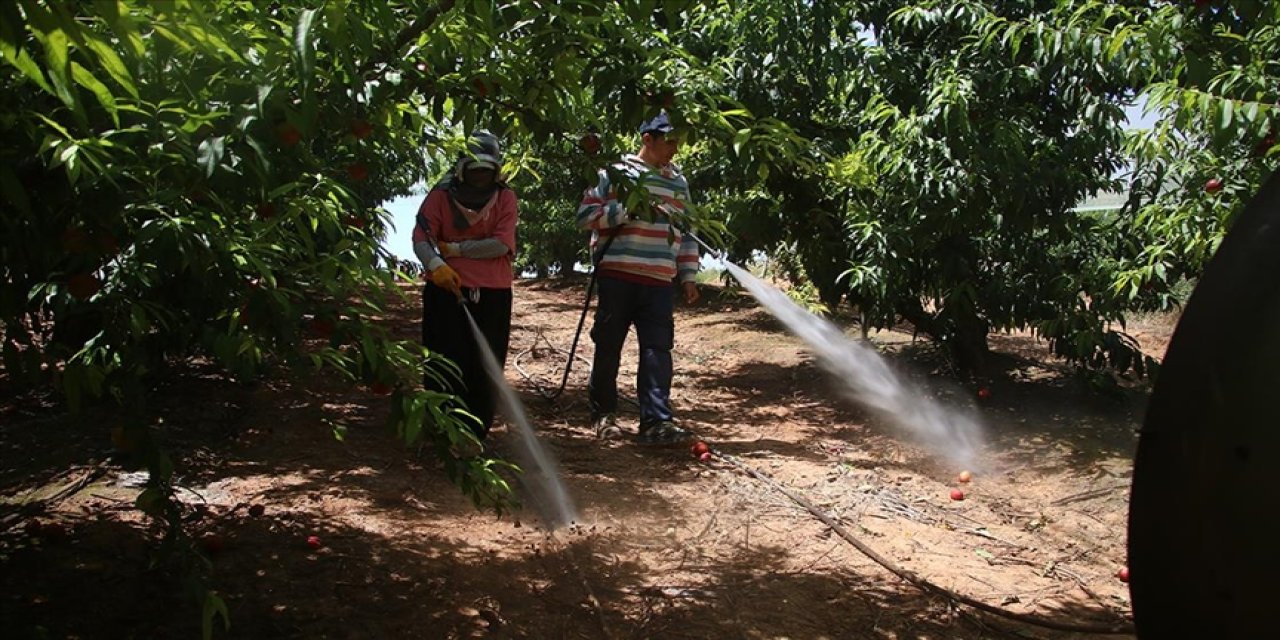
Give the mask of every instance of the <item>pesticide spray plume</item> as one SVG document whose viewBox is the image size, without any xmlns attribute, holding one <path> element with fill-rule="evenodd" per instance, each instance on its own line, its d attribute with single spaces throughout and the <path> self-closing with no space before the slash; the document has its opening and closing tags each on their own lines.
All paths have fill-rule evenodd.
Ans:
<svg viewBox="0 0 1280 640">
<path fill-rule="evenodd" d="M 537 437 L 526 414 L 522 403 L 512 387 L 506 381 L 503 370 L 471 314 L 467 305 L 462 304 L 476 343 L 481 352 L 485 369 L 498 394 L 500 410 L 510 421 L 518 436 L 516 461 L 523 471 L 521 481 L 526 488 L 536 510 L 549 530 L 553 531 L 561 527 L 574 524 L 577 519 L 576 507 L 561 479 L 557 463 L 551 453 L 545 449 Z"/>
<path fill-rule="evenodd" d="M 960 409 L 943 406 L 919 388 L 902 379 L 874 349 L 863 343 L 850 339 L 835 325 L 803 309 L 783 292 L 766 284 L 734 263 L 722 259 L 732 276 L 794 334 L 803 340 L 818 358 L 820 365 L 833 376 L 846 396 L 871 410 L 907 434 L 918 443 L 952 463 L 965 468 L 972 468 L 981 440 L 981 430 L 977 421 Z"/>
</svg>

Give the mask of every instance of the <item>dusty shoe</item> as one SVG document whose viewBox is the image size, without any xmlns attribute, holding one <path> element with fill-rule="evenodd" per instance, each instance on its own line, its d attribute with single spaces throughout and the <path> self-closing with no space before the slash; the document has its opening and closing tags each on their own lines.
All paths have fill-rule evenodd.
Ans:
<svg viewBox="0 0 1280 640">
<path fill-rule="evenodd" d="M 615 439 L 620 438 L 623 434 L 622 430 L 617 424 L 616 416 L 612 414 L 604 414 L 594 418 L 593 423 L 597 438 L 603 440 Z"/>
<path fill-rule="evenodd" d="M 639 444 L 650 445 L 672 445 L 682 443 L 692 438 L 693 434 L 669 421 L 663 421 L 642 426 L 636 440 Z"/>
</svg>

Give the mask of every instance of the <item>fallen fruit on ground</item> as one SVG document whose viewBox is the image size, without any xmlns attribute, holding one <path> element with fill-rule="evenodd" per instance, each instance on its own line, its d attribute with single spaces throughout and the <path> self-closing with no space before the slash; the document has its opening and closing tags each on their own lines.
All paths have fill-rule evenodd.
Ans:
<svg viewBox="0 0 1280 640">
<path fill-rule="evenodd" d="M 312 334 L 322 338 L 329 338 L 333 333 L 335 328 L 333 323 L 325 319 L 315 318 L 310 322 L 309 329 Z"/>
<path fill-rule="evenodd" d="M 709 446 L 705 442 L 701 441 L 697 441 L 692 445 L 691 450 L 695 457 L 699 457 L 704 454 L 709 452 Z"/>
<path fill-rule="evenodd" d="M 312 549 L 319 549 L 322 547 L 322 543 L 319 537 L 314 535 L 312 535 L 307 537 L 306 542 L 307 546 Z"/>
<path fill-rule="evenodd" d="M 1116 576 L 1121 582 L 1128 583 L 1130 578 L 1129 568 L 1127 567 L 1122 567 L 1117 571 Z"/>
<path fill-rule="evenodd" d="M 965 499 L 965 494 L 962 490 L 958 489 L 953 489 L 950 493 L 950 498 L 954 501 L 961 501 Z"/>
<path fill-rule="evenodd" d="M 710 461 L 713 455 L 709 452 L 704 452 L 699 455 L 699 460 L 705 463 Z"/>
<path fill-rule="evenodd" d="M 958 475 L 957 480 L 962 483 L 966 483 L 970 482 L 972 478 L 972 474 L 967 470 L 965 471 L 961 471 Z"/>
<path fill-rule="evenodd" d="M 130 453 L 135 450 L 136 444 L 130 436 L 122 426 L 117 426 L 112 428 L 111 433 L 111 441 L 115 450 L 122 453 Z"/>
<path fill-rule="evenodd" d="M 204 550 L 211 555 L 220 553 L 224 548 L 224 542 L 222 538 L 216 534 L 208 533 L 201 537 L 201 545 Z"/>
</svg>

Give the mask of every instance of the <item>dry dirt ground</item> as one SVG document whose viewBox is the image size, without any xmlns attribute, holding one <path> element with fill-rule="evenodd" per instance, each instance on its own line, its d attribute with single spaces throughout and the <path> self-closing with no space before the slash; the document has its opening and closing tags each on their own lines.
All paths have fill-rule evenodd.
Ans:
<svg viewBox="0 0 1280 640">
<path fill-rule="evenodd" d="M 552 404 L 541 397 L 533 380 L 554 387 L 576 325 L 585 281 L 520 282 L 507 377 L 519 392 L 542 441 L 555 456 L 580 514 L 576 526 L 549 534 L 529 510 L 500 518 L 475 509 L 445 479 L 438 461 L 406 448 L 383 428 L 387 399 L 331 380 L 282 375 L 247 386 L 196 363 L 182 366 L 160 389 L 166 438 L 178 457 L 186 502 L 208 504 L 193 528 L 222 542 L 212 559 L 214 584 L 231 608 L 233 638 L 1082 638 L 1094 636 L 1035 628 L 982 614 L 923 592 L 874 563 L 796 503 L 724 459 L 700 463 L 685 448 L 652 450 L 626 442 L 599 443 L 586 428 L 585 365 L 576 366 L 564 396 Z M 898 369 L 946 402 L 976 409 L 988 436 L 964 501 L 950 500 L 958 470 L 845 401 L 805 348 L 748 298 L 731 290 L 708 286 L 703 304 L 678 308 L 673 399 L 680 418 L 718 449 L 803 495 L 882 556 L 940 586 L 1016 612 L 1072 624 L 1117 625 L 1129 618 L 1128 590 L 1114 575 L 1123 564 L 1130 463 L 1147 394 L 1136 386 L 1119 401 L 1092 394 L 1028 336 L 993 336 L 996 359 L 987 402 L 947 375 L 932 349 L 903 332 L 872 333 L 872 339 Z M 74 420 L 39 396 L 7 400 L 0 415 L 0 610 L 6 637 L 91 638 L 198 638 L 199 609 L 147 564 L 156 531 L 132 509 L 135 479 L 110 460 L 109 420 L 105 415 Z M 405 340 L 417 336 L 418 295 L 384 319 Z M 1162 356 L 1168 321 L 1138 331 L 1150 353 Z M 510 453 L 517 436 L 504 424 L 492 436 L 499 453 Z M 634 377 L 634 351 L 620 376 L 624 389 Z M 349 427 L 345 442 L 334 440 L 331 420 Z M 70 486 L 55 502 L 37 500 Z M 589 356 L 593 347 L 585 335 L 579 352 Z M 305 543 L 312 534 L 323 542 L 317 551 Z"/>
</svg>

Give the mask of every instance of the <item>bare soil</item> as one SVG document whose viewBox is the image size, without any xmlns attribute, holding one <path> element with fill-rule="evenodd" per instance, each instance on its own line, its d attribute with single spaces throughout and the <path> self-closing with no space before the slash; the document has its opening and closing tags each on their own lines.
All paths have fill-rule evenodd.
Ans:
<svg viewBox="0 0 1280 640">
<path fill-rule="evenodd" d="M 519 282 L 508 372 L 544 444 L 554 453 L 580 514 L 576 526 L 549 533 L 530 510 L 499 517 L 475 509 L 445 478 L 439 462 L 400 443 L 385 428 L 387 398 L 331 380 L 286 373 L 246 385 L 196 361 L 175 368 L 157 395 L 188 503 L 207 505 L 190 527 L 211 538 L 213 583 L 231 608 L 231 638 L 1087 638 L 996 619 L 927 594 L 873 563 L 797 504 L 722 458 L 700 463 L 684 448 L 653 450 L 622 441 L 599 443 L 587 427 L 584 362 L 576 364 L 564 396 L 550 403 L 538 391 L 556 386 L 578 321 L 584 279 Z M 805 349 L 750 299 L 733 290 L 707 286 L 702 304 L 678 309 L 673 401 L 680 419 L 716 448 L 807 497 L 881 555 L 941 586 L 1017 612 L 1077 624 L 1115 625 L 1130 617 L 1128 589 L 1114 574 L 1124 564 L 1128 485 L 1147 390 L 1135 384 L 1119 400 L 1093 394 L 1029 335 L 993 335 L 996 367 L 982 383 L 956 381 L 930 346 L 899 330 L 873 333 L 871 338 L 902 373 L 953 405 L 975 407 L 989 436 L 970 484 L 957 483 L 957 468 L 845 402 Z M 0 614 L 7 637 L 90 638 L 198 638 L 200 609 L 151 562 L 158 531 L 132 508 L 138 479 L 111 457 L 111 415 L 71 418 L 48 398 L 24 395 L 0 406 Z M 416 339 L 419 296 L 412 291 L 409 303 L 382 319 L 398 336 Z M 1162 355 L 1173 321 L 1160 317 L 1133 328 L 1150 354 Z M 491 437 L 499 454 L 512 454 L 517 435 L 501 424 Z M 624 359 L 623 388 L 634 378 L 635 352 Z M 589 358 L 593 347 L 585 332 L 578 352 Z M 991 388 L 990 400 L 975 400 L 978 384 Z M 348 427 L 344 442 L 332 435 L 336 422 Z M 635 427 L 635 411 L 623 415 L 625 429 Z"/>
</svg>

